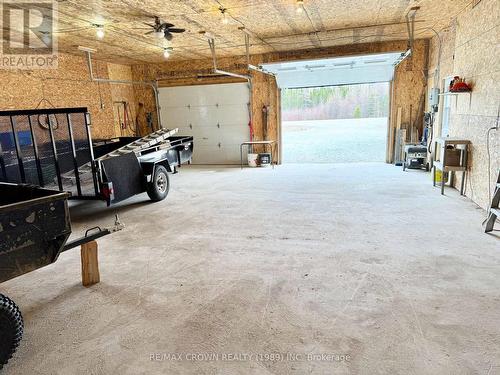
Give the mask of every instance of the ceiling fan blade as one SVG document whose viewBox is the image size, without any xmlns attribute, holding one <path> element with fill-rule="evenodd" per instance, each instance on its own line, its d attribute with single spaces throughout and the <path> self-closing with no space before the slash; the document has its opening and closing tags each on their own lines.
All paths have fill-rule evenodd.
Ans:
<svg viewBox="0 0 500 375">
<path fill-rule="evenodd" d="M 186 31 L 186 29 L 178 28 L 169 28 L 168 31 L 172 33 L 182 33 Z"/>
<path fill-rule="evenodd" d="M 155 25 L 144 22 L 143 23 L 143 24 L 149 26 L 150 27 L 154 27 L 152 28 L 157 27 Z"/>
<path fill-rule="evenodd" d="M 150 31 L 148 32 L 147 32 L 143 35 L 149 35 L 155 32 L 156 31 Z"/>
<path fill-rule="evenodd" d="M 176 25 L 169 23 L 164 23 L 160 25 L 162 26 L 160 27 L 168 28 L 170 28 Z"/>
<path fill-rule="evenodd" d="M 173 39 L 173 35 L 170 32 L 166 31 L 165 32 L 165 38 L 167 41 L 171 41 Z"/>
</svg>

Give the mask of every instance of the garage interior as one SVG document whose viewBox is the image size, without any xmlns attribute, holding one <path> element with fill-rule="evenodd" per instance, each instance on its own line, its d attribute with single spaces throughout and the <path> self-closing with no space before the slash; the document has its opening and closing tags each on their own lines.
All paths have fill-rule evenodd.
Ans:
<svg viewBox="0 0 500 375">
<path fill-rule="evenodd" d="M 60 215 L 49 226 L 38 211 L 24 211 L 35 199 L 0 193 L 0 373 L 10 374 L 500 374 L 499 214 L 500 182 L 499 0 L 357 0 L 333 2 L 326 0 L 213 0 L 159 1 L 99 0 L 88 2 L 69 0 L 14 3 L 2 2 L 2 29 L 0 115 L 0 187 L 56 190 L 59 206 L 52 199 L 44 215 Z M 287 163 L 283 158 L 281 91 L 288 88 L 331 86 L 389 81 L 390 98 L 384 163 Z M 52 259 L 36 258 L 27 249 L 53 249 L 56 237 L 50 234 L 55 224 L 65 225 L 64 239 Z M 35 146 L 43 141 L 56 167 L 52 185 L 42 181 L 49 167 L 40 164 Z M 64 170 L 57 137 L 64 128 L 69 142 L 72 177 Z M 46 47 L 56 58 L 57 65 L 29 66 L 26 54 L 44 56 Z M 87 168 L 96 197 L 85 196 L 80 190 L 82 168 Z M 82 128 L 92 134 L 83 150 L 73 139 Z M 28 172 L 27 147 L 34 150 L 36 184 Z M 32 26 L 19 29 L 20 16 L 33 15 Z M 75 191 L 67 188 L 68 181 L 76 181 Z"/>
</svg>

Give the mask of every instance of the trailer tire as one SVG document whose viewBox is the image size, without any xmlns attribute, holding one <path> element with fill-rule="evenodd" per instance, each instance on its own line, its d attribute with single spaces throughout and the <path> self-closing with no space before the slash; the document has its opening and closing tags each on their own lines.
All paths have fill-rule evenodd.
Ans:
<svg viewBox="0 0 500 375">
<path fill-rule="evenodd" d="M 157 165 L 154 172 L 152 180 L 147 185 L 147 193 L 150 199 L 155 202 L 160 201 L 166 198 L 168 194 L 169 190 L 169 180 L 168 173 L 165 167 L 160 165 Z"/>
<path fill-rule="evenodd" d="M 13 301 L 0 293 L 0 371 L 6 363 L 11 359 L 17 348 L 22 338 L 24 326 L 23 319 L 20 310 Z"/>
</svg>

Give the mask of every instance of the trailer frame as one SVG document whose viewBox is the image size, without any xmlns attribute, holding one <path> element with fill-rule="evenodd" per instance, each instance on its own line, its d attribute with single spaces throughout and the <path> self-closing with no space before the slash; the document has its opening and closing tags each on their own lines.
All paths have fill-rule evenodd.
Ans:
<svg viewBox="0 0 500 375">
<path fill-rule="evenodd" d="M 177 130 L 161 129 L 144 137 L 122 137 L 94 142 L 91 133 L 91 117 L 86 106 L 85 107 L 59 108 L 0 111 L 0 182 L 17 183 L 26 183 L 49 188 L 56 188 L 61 191 L 71 191 L 71 200 L 104 200 L 109 205 L 146 191 L 158 164 L 162 165 L 171 173 L 176 173 L 181 164 L 191 162 L 193 147 L 193 137 L 173 137 Z M 112 158 L 123 158 L 126 168 L 136 170 L 136 174 L 129 180 L 121 180 L 119 184 L 113 184 L 109 177 L 111 167 L 105 168 Z M 115 196 L 115 191 L 122 191 Z"/>
</svg>

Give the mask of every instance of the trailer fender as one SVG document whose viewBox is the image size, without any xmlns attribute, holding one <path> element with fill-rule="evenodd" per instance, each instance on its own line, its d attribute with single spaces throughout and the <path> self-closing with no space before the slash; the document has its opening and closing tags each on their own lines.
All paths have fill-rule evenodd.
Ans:
<svg viewBox="0 0 500 375">
<path fill-rule="evenodd" d="M 167 158 L 159 160 L 152 162 L 141 162 L 141 165 L 144 175 L 148 177 L 148 181 L 150 180 L 149 179 L 154 173 L 157 165 L 160 165 L 166 168 L 169 173 L 175 173 L 175 168 L 172 167 L 169 162 Z"/>
</svg>

